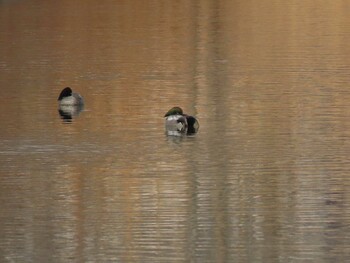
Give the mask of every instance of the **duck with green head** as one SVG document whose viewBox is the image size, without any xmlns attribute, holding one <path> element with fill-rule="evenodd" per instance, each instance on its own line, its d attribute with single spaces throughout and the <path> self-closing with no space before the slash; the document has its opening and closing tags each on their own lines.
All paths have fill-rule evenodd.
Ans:
<svg viewBox="0 0 350 263">
<path fill-rule="evenodd" d="M 167 119 L 166 120 L 165 124 L 168 131 L 177 131 L 182 133 L 193 134 L 197 132 L 199 127 L 199 124 L 196 118 L 190 115 L 184 114 L 182 109 L 179 107 L 173 107 L 163 116 Z"/>
</svg>

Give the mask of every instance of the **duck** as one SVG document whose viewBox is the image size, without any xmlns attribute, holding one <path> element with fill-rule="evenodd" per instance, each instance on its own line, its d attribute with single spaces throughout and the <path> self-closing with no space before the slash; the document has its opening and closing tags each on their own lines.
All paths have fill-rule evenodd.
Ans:
<svg viewBox="0 0 350 263">
<path fill-rule="evenodd" d="M 167 131 L 176 131 L 181 133 L 192 134 L 196 133 L 197 132 L 199 128 L 199 124 L 198 120 L 194 117 L 190 115 L 185 114 L 181 108 L 177 106 L 172 108 L 164 115 L 166 119 L 165 123 Z"/>
<path fill-rule="evenodd" d="M 81 106 L 84 104 L 84 100 L 82 96 L 80 94 L 76 93 L 74 93 L 70 87 L 65 87 L 61 92 L 58 98 L 59 104 L 61 106 Z"/>
</svg>

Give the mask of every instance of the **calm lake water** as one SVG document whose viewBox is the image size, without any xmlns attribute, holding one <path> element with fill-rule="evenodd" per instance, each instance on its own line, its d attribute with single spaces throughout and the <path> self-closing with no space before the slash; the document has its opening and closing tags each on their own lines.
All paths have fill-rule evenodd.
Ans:
<svg viewBox="0 0 350 263">
<path fill-rule="evenodd" d="M 0 8 L 0 262 L 270 262 L 350 262 L 350 30 L 349 3 L 345 1 L 260 1 L 205 0 L 201 1 L 39 1 L 1 0 Z M 181 106 L 186 113 L 196 116 L 200 124 L 199 132 L 190 136 L 168 136 L 165 131 L 163 115 L 173 106 Z M 83 95 L 86 103 L 84 109 L 70 118 L 62 118 L 58 111 L 57 96 L 66 85 Z"/>
</svg>

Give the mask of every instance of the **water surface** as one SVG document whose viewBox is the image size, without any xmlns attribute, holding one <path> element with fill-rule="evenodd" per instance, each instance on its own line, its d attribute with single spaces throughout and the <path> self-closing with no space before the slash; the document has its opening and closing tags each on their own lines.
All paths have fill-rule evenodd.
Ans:
<svg viewBox="0 0 350 263">
<path fill-rule="evenodd" d="M 350 148 L 349 99 L 350 68 L 349 51 L 350 34 L 349 7 L 344 1 L 321 2 L 317 1 L 177 1 L 166 3 L 159 1 L 83 1 L 63 1 L 53 3 L 38 1 L 0 1 L 0 262 L 346 262 L 350 256 L 349 152 Z M 163 115 L 173 106 L 181 106 L 185 112 L 198 117 L 201 129 L 193 136 L 166 136 Z M 84 109 L 70 119 L 62 119 L 58 112 L 57 98 L 61 90 L 67 86 L 82 94 L 86 102 Z"/>
</svg>

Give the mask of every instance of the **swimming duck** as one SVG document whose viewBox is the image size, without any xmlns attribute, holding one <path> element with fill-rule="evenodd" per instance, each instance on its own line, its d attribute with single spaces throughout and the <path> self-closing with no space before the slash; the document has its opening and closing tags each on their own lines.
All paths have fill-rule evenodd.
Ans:
<svg viewBox="0 0 350 263">
<path fill-rule="evenodd" d="M 73 93 L 72 89 L 68 87 L 65 87 L 61 92 L 58 98 L 59 104 L 61 106 L 74 106 L 83 105 L 84 103 L 83 97 L 79 94 L 77 93 Z"/>
<path fill-rule="evenodd" d="M 163 116 L 166 117 L 166 127 L 167 131 L 177 131 L 182 133 L 193 134 L 197 132 L 199 127 L 199 124 L 196 118 L 192 116 L 183 113 L 183 110 L 179 107 L 173 107 Z"/>
</svg>

